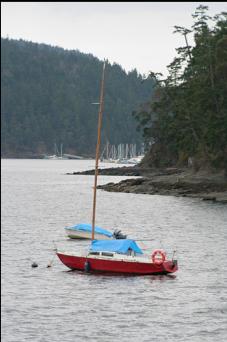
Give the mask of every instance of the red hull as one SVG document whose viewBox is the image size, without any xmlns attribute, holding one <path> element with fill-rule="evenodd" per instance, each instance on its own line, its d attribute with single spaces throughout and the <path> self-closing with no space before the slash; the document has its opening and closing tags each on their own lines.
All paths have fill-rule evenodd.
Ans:
<svg viewBox="0 0 227 342">
<path fill-rule="evenodd" d="M 148 263 L 142 262 L 133 262 L 118 260 L 108 260 L 100 259 L 89 257 L 85 257 L 73 256 L 57 253 L 58 256 L 64 265 L 73 270 L 79 270 L 83 271 L 87 270 L 87 265 L 90 272 L 110 272 L 130 274 L 139 274 L 143 275 L 150 274 L 162 274 L 173 273 L 178 270 L 177 262 L 170 261 L 166 261 L 159 265 L 149 262 Z M 89 266 L 87 264 L 88 261 Z"/>
</svg>

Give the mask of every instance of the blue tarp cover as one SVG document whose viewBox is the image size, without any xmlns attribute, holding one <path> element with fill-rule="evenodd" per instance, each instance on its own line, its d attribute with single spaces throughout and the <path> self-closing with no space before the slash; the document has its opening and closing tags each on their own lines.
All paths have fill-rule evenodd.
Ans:
<svg viewBox="0 0 227 342">
<path fill-rule="evenodd" d="M 92 241 L 90 248 L 91 251 L 106 251 L 115 252 L 123 254 L 128 253 L 126 252 L 130 249 L 129 248 L 136 252 L 136 253 L 143 254 L 142 250 L 139 247 L 135 241 L 130 239 L 119 239 L 117 240 L 96 240 Z"/>
<path fill-rule="evenodd" d="M 92 230 L 92 225 L 90 224 L 77 224 L 77 225 L 69 227 L 66 228 L 68 229 L 77 230 L 91 232 Z M 98 233 L 105 235 L 109 237 L 112 237 L 113 235 L 114 234 L 109 231 L 97 226 L 95 226 L 95 232 Z"/>
</svg>

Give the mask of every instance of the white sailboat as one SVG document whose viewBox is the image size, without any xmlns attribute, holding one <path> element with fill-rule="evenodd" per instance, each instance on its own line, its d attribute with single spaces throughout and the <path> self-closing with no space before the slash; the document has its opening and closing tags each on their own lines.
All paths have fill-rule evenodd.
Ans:
<svg viewBox="0 0 227 342">
<path fill-rule="evenodd" d="M 60 145 L 60 154 L 59 154 L 56 142 L 54 145 L 55 154 L 53 155 L 46 155 L 45 154 L 44 159 L 55 160 L 65 160 L 70 159 L 65 155 L 63 153 L 63 144 Z"/>
</svg>

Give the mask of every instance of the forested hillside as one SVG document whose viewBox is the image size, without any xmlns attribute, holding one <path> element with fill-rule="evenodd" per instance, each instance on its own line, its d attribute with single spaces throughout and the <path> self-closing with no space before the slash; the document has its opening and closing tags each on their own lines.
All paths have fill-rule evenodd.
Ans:
<svg viewBox="0 0 227 342">
<path fill-rule="evenodd" d="M 1 120 L 2 124 L 1 141 L 1 156 L 6 157 L 10 156 L 17 157 L 49 153 L 53 154 L 54 144 L 63 144 L 65 153 L 88 155 L 94 155 L 95 150 L 98 107 L 91 103 L 99 101 L 102 61 L 89 54 L 84 54 L 76 50 L 71 51 L 56 47 L 19 40 L 1 39 Z M 111 144 L 128 143 L 138 143 L 142 141 L 141 135 L 136 131 L 136 122 L 132 115 L 132 111 L 137 109 L 140 103 L 145 102 L 151 98 L 154 80 L 148 80 L 142 83 L 142 76 L 138 74 L 136 70 L 126 73 L 119 65 L 107 63 L 105 89 L 105 98 L 103 119 L 102 144 L 106 144 L 107 139 Z"/>
<path fill-rule="evenodd" d="M 156 81 L 156 87 L 153 98 L 148 109 L 135 113 L 140 128 L 143 132 L 145 139 L 152 140 L 153 144 L 150 152 L 144 160 L 142 164 L 153 166 L 192 165 L 196 169 L 207 168 L 225 169 L 227 175 L 227 13 L 222 13 L 211 18 L 208 13 L 208 7 L 200 5 L 193 14 L 194 22 L 191 28 L 175 26 L 175 34 L 181 34 L 184 46 L 177 48 L 177 56 L 168 67 L 169 75 L 166 79 L 159 73 L 151 73 L 150 78 Z M 189 35 L 194 36 L 194 43 L 191 47 L 188 42 Z"/>
</svg>

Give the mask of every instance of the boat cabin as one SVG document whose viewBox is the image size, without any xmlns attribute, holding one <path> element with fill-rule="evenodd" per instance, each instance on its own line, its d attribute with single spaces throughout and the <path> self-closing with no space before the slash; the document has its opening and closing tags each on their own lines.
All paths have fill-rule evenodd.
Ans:
<svg viewBox="0 0 227 342">
<path fill-rule="evenodd" d="M 89 255 L 103 256 L 108 257 L 114 257 L 114 255 L 118 254 L 122 254 L 130 256 L 135 256 L 139 254 L 143 254 L 142 250 L 140 248 L 136 243 L 134 240 L 126 239 L 122 239 L 117 240 L 96 240 L 92 241 L 89 252 Z"/>
</svg>

